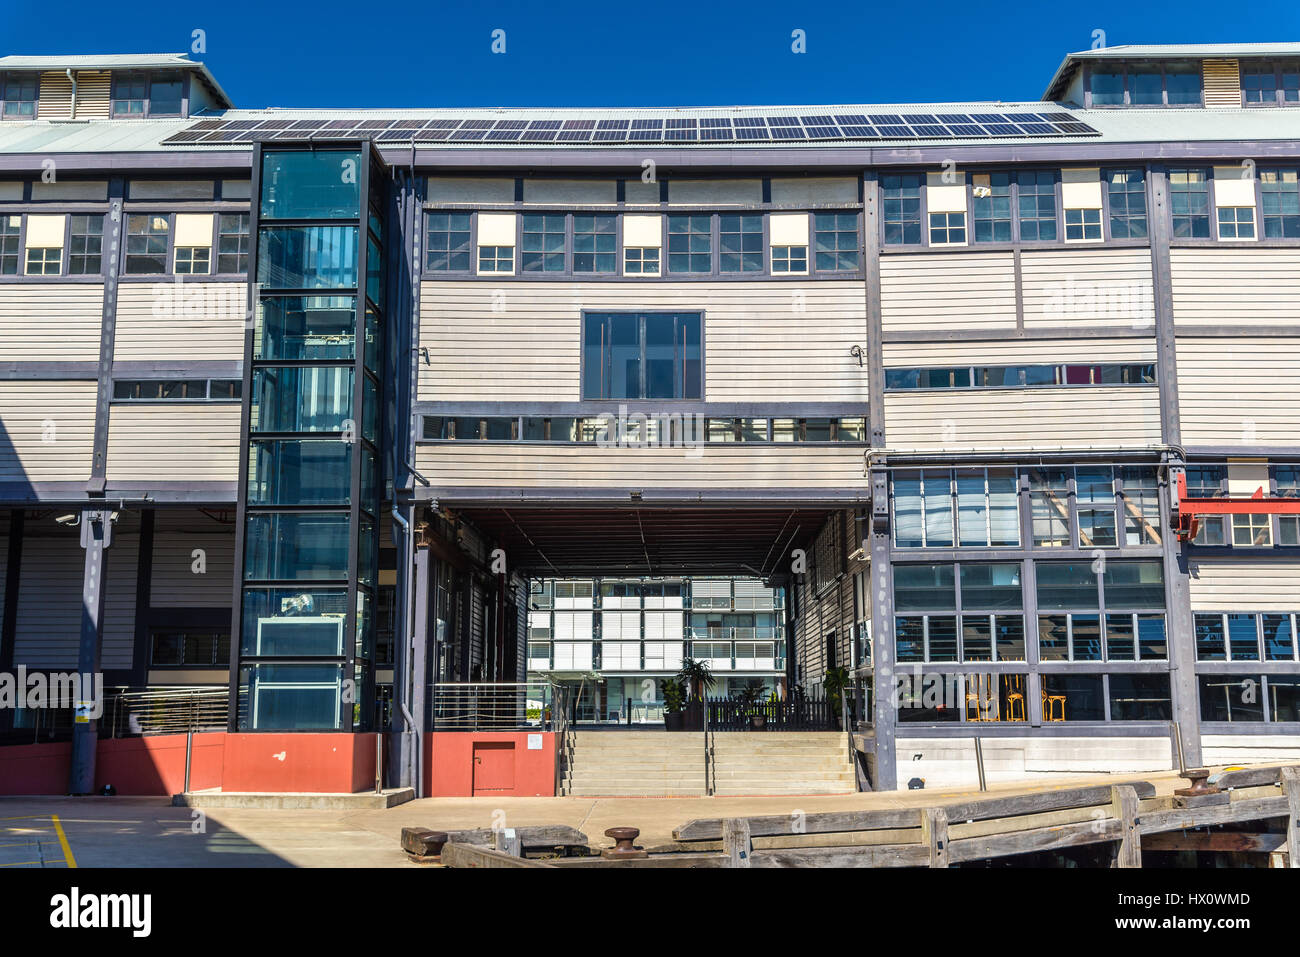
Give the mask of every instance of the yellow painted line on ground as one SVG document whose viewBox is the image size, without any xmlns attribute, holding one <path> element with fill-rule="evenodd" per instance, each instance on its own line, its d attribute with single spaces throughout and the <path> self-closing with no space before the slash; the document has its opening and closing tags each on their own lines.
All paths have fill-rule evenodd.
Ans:
<svg viewBox="0 0 1300 957">
<path fill-rule="evenodd" d="M 68 868 L 76 868 L 77 865 L 71 851 L 65 832 L 57 815 L 51 815 L 51 818 Z"/>
<path fill-rule="evenodd" d="M 0 864 L 0 867 L 11 867 L 33 865 L 40 865 L 44 862 L 37 860 L 39 861 L 14 862 L 12 863 Z"/>
</svg>

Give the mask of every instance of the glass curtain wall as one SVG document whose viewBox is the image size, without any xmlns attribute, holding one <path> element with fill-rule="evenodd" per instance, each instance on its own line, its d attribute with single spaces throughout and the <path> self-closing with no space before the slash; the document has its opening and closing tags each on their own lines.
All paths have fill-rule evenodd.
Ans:
<svg viewBox="0 0 1300 957">
<path fill-rule="evenodd" d="M 246 454 L 240 500 L 242 585 L 236 622 L 238 699 L 234 724 L 238 730 L 367 730 L 373 717 L 378 531 L 382 487 L 379 442 L 383 258 L 380 183 L 365 143 L 313 148 L 281 147 L 257 151 L 258 201 L 254 256 L 256 301 L 246 358 Z"/>
</svg>

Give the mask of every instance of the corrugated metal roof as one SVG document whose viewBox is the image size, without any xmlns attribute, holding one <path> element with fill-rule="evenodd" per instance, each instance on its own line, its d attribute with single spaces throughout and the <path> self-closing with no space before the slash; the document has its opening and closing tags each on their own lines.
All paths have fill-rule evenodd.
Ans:
<svg viewBox="0 0 1300 957">
<path fill-rule="evenodd" d="M 1066 55 L 1043 93 L 1043 100 L 1054 99 L 1060 95 L 1060 89 L 1081 61 L 1114 58 L 1133 58 L 1184 59 L 1219 58 L 1300 57 L 1300 42 L 1257 42 L 1251 43 L 1165 44 L 1129 44 L 1103 47 L 1073 52 Z"/>
<path fill-rule="evenodd" d="M 1300 140 L 1300 109 L 1151 109 L 1096 110 L 1062 107 L 1101 134 L 1087 137 L 1041 136 L 1031 139 L 993 137 L 928 139 L 924 138 L 815 141 L 706 142 L 668 142 L 652 145 L 620 143 L 429 142 L 437 149 L 580 149 L 641 148 L 704 149 L 721 145 L 729 149 L 812 149 L 858 144 L 875 148 L 946 145 L 959 147 L 1018 144 L 1107 144 L 1161 142 Z M 936 104 L 875 104 L 806 106 L 604 109 L 462 109 L 228 110 L 206 120 L 363 120 L 373 118 L 424 120 L 454 117 L 472 119 L 562 119 L 580 114 L 585 117 L 682 118 L 801 115 L 810 112 L 971 112 L 990 109 L 1010 115 L 1044 109 L 1049 104 L 967 103 Z M 0 154 L 239 150 L 252 148 L 248 141 L 164 144 L 167 139 L 204 121 L 194 119 L 42 120 L 0 122 Z"/>
</svg>

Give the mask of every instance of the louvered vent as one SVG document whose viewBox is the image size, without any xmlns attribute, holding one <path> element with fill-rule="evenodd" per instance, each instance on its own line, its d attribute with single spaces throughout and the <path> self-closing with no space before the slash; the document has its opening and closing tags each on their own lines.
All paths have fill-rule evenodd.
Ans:
<svg viewBox="0 0 1300 957">
<path fill-rule="evenodd" d="M 83 119 L 110 118 L 110 98 L 111 92 L 110 73 L 106 71 L 77 71 L 77 87 L 76 118 Z"/>
<path fill-rule="evenodd" d="M 41 73 L 40 79 L 38 109 L 38 117 L 42 119 L 68 118 L 70 114 L 72 84 L 65 73 L 51 71 Z"/>
<path fill-rule="evenodd" d="M 1204 102 L 1206 107 L 1241 107 L 1241 91 L 1239 62 L 1235 59 L 1210 60 L 1203 61 Z"/>
</svg>

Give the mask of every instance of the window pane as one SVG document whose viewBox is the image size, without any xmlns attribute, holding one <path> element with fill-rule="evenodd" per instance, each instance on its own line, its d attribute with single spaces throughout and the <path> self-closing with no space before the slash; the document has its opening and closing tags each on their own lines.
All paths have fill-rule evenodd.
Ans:
<svg viewBox="0 0 1300 957">
<path fill-rule="evenodd" d="M 262 220 L 279 219 L 358 219 L 361 212 L 360 198 L 361 158 L 357 151 L 307 151 L 267 152 L 263 157 L 261 188 L 261 216 Z"/>
<path fill-rule="evenodd" d="M 265 227 L 260 231 L 258 278 L 265 289 L 312 289 L 354 287 L 358 286 L 358 227 L 314 226 L 310 227 Z"/>
<path fill-rule="evenodd" d="M 950 564 L 901 564 L 893 567 L 895 607 L 901 611 L 922 610 L 954 610 L 956 605 L 954 566 Z"/>
<path fill-rule="evenodd" d="M 1269 719 L 1274 722 L 1293 722 L 1300 721 L 1300 676 L 1269 675 L 1268 680 Z"/>
<path fill-rule="evenodd" d="M 1263 722 L 1263 694 L 1261 677 L 1257 675 L 1198 675 L 1198 684 L 1202 722 Z"/>
<path fill-rule="evenodd" d="M 1070 617 L 1073 649 L 1073 661 L 1101 661 L 1102 653 L 1100 624 L 1098 615 L 1085 615 L 1075 614 Z"/>
<path fill-rule="evenodd" d="M 1259 660 L 1259 647 L 1256 618 L 1254 614 L 1227 614 L 1227 623 L 1230 660 L 1240 661 L 1245 660 Z"/>
<path fill-rule="evenodd" d="M 1110 716 L 1113 721 L 1172 721 L 1172 704 L 1169 675 L 1158 675 L 1111 674 L 1109 678 Z"/>
<path fill-rule="evenodd" d="M 246 528 L 247 535 L 245 580 L 303 580 L 346 579 L 348 575 L 348 546 L 349 516 L 345 513 L 255 513 L 248 516 Z"/>
<path fill-rule="evenodd" d="M 955 616 L 928 616 L 929 661 L 954 661 L 958 660 L 957 635 L 957 620 Z"/>
<path fill-rule="evenodd" d="M 1137 618 L 1137 629 L 1139 657 L 1143 660 L 1163 660 L 1168 658 L 1168 652 L 1165 619 L 1163 615 L 1139 614 Z"/>
<path fill-rule="evenodd" d="M 1291 616 L 1286 614 L 1263 614 L 1262 619 L 1265 654 L 1269 660 L 1294 660 L 1295 643 Z"/>
<path fill-rule="evenodd" d="M 1103 581 L 1106 606 L 1109 610 L 1126 609 L 1146 609 L 1163 608 L 1165 603 L 1162 565 L 1159 560 L 1143 561 L 1119 561 L 1109 560 L 1105 562 Z"/>
<path fill-rule="evenodd" d="M 1197 659 L 1205 661 L 1226 660 L 1226 652 L 1223 616 L 1216 614 L 1195 614 L 1194 619 L 1196 641 Z"/>
<path fill-rule="evenodd" d="M 963 615 L 961 620 L 963 653 L 964 661 L 991 661 L 993 655 L 991 622 L 989 616 L 975 616 Z"/>
<path fill-rule="evenodd" d="M 344 669 L 341 665 L 291 664 L 262 664 L 247 665 L 241 669 L 240 701 L 247 710 L 240 713 L 239 722 L 240 729 L 309 730 L 332 730 L 341 727 L 342 678 Z"/>
<path fill-rule="evenodd" d="M 960 567 L 961 592 L 963 609 L 993 610 L 1019 609 L 1023 607 L 1021 579 L 1021 566 L 1017 563 L 975 564 L 963 562 Z"/>
<path fill-rule="evenodd" d="M 1136 659 L 1136 647 L 1134 639 L 1134 627 L 1133 616 L 1128 614 L 1107 614 L 1106 619 L 1106 627 L 1107 661 L 1131 661 Z"/>
<path fill-rule="evenodd" d="M 953 519 L 950 476 L 945 472 L 924 472 L 923 477 L 926 541 L 927 547 L 949 547 L 953 545 Z"/>
<path fill-rule="evenodd" d="M 254 355 L 259 359 L 305 360 L 310 359 L 350 359 L 354 357 L 356 314 L 356 298 L 350 296 L 267 297 L 260 301 L 254 339 Z"/>
<path fill-rule="evenodd" d="M 1100 675 L 1042 674 L 1040 678 L 1043 694 L 1044 721 L 1104 721 L 1103 679 Z"/>
<path fill-rule="evenodd" d="M 350 460 L 354 444 L 331 439 L 296 440 L 257 440 L 250 444 L 248 501 L 250 505 L 302 504 L 307 505 L 344 505 L 350 502 Z"/>
<path fill-rule="evenodd" d="M 923 546 L 922 507 L 923 500 L 920 473 L 897 472 L 892 482 L 894 506 L 894 526 L 895 546 L 902 548 L 918 548 Z"/>
<path fill-rule="evenodd" d="M 1089 561 L 1073 562 L 1039 562 L 1036 566 L 1038 604 L 1040 608 L 1068 610 L 1075 609 L 1096 609 L 1098 605 L 1097 578 Z"/>
<path fill-rule="evenodd" d="M 997 657 L 999 661 L 1025 661 L 1025 631 L 1024 618 L 1019 616 L 996 615 L 994 622 Z"/>
<path fill-rule="evenodd" d="M 253 432 L 343 432 L 352 418 L 352 396 L 353 370 L 348 367 L 262 367 L 253 371 L 252 417 L 250 427 Z"/>
<path fill-rule="evenodd" d="M 913 617 L 896 617 L 896 657 L 899 662 L 916 661 L 922 661 L 924 656 L 924 619 L 919 616 Z"/>
<path fill-rule="evenodd" d="M 1069 659 L 1069 625 L 1068 616 L 1064 614 L 1039 616 L 1039 656 L 1042 661 L 1064 661 Z"/>
</svg>

